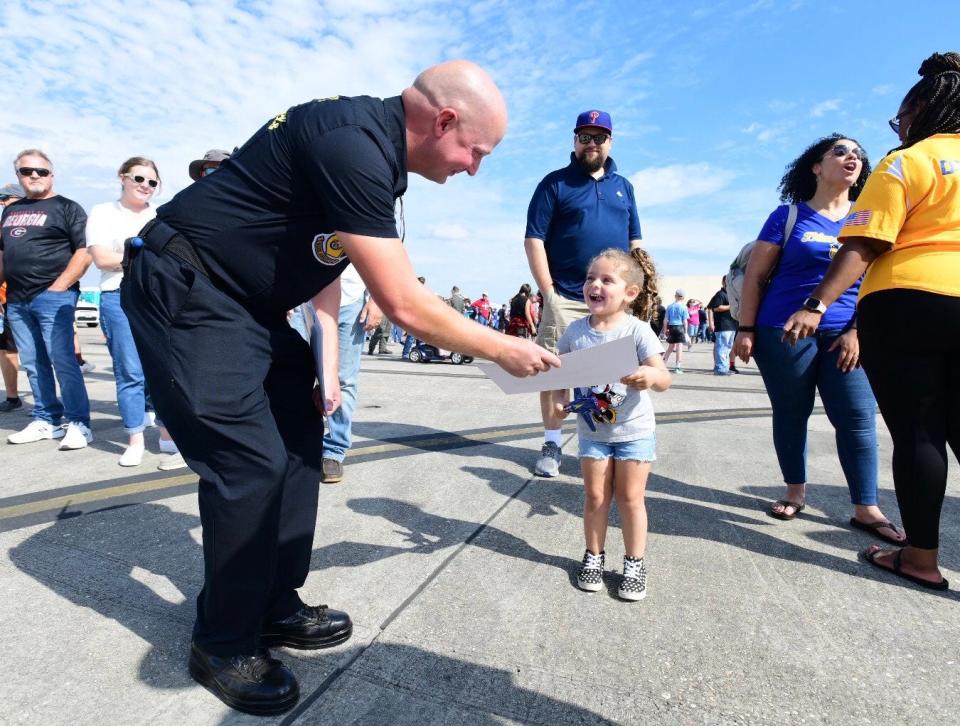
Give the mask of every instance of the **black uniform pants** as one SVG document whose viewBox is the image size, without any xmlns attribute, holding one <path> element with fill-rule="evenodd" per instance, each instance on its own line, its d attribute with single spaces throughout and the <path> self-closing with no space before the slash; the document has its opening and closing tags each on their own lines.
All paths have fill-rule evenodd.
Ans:
<svg viewBox="0 0 960 726">
<path fill-rule="evenodd" d="M 203 531 L 204 585 L 198 597 L 194 641 L 213 655 L 251 654 L 256 648 L 262 624 L 291 615 L 302 604 L 296 592 L 308 574 L 314 534 L 321 467 L 323 421 L 310 399 L 316 373 L 310 349 L 299 335 L 282 321 L 275 327 L 258 323 L 244 307 L 214 286 L 202 272 L 168 253 L 158 253 L 148 236 L 146 245 L 131 261 L 123 282 L 122 303 L 129 320 L 155 407 L 191 468 L 199 475 L 199 507 Z"/>
<path fill-rule="evenodd" d="M 892 289 L 867 294 L 858 304 L 858 320 L 861 360 L 875 394 L 881 413 L 893 439 L 893 474 L 896 494 L 906 535 L 910 544 L 923 549 L 939 548 L 939 522 L 947 484 L 948 444 L 955 457 L 960 456 L 960 317 L 960 298 L 913 289 Z"/>
</svg>

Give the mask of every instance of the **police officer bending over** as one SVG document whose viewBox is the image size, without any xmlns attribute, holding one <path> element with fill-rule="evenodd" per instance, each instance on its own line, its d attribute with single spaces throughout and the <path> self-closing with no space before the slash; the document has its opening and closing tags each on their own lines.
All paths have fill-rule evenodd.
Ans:
<svg viewBox="0 0 960 726">
<path fill-rule="evenodd" d="M 199 480 L 199 506 L 203 529 L 205 583 L 198 597 L 190 660 L 190 674 L 231 707 L 253 713 L 280 713 L 294 707 L 300 694 L 294 675 L 266 650 L 276 646 L 311 649 L 338 644 L 351 636 L 352 624 L 347 613 L 303 603 L 297 592 L 308 574 L 316 517 L 322 453 L 322 408 L 331 414 L 339 399 L 335 355 L 340 272 L 351 260 L 386 315 L 404 329 L 440 347 L 493 360 L 515 376 L 531 375 L 559 364 L 557 357 L 532 343 L 473 325 L 417 282 L 393 220 L 395 200 L 406 191 L 408 170 L 440 184 L 459 171 L 472 175 L 505 134 L 508 113 L 498 88 L 482 68 L 462 60 L 427 68 L 398 98 L 325 98 L 294 107 L 270 120 L 212 175 L 178 193 L 141 233 L 146 244 L 130 258 L 122 296 L 156 407 Z M 312 395 L 316 369 L 308 346 L 286 323 L 286 311 L 312 297 L 326 333 L 325 400 L 315 407 Z"/>
</svg>

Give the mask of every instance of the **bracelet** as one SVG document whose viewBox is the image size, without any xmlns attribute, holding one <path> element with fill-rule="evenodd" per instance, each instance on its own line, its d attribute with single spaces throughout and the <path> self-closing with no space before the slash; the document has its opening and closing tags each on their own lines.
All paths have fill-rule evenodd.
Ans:
<svg viewBox="0 0 960 726">
<path fill-rule="evenodd" d="M 737 333 L 755 333 L 756 329 L 755 325 L 743 325 L 738 326 Z"/>
</svg>

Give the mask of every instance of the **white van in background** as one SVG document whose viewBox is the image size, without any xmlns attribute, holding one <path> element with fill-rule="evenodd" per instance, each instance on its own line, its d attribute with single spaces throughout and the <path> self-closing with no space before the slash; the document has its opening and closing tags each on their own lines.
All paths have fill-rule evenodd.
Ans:
<svg viewBox="0 0 960 726">
<path fill-rule="evenodd" d="M 99 325 L 100 317 L 100 292 L 99 288 L 87 288 L 81 287 L 80 293 L 75 313 L 75 321 L 77 325 L 84 325 L 88 327 L 95 327 Z"/>
</svg>

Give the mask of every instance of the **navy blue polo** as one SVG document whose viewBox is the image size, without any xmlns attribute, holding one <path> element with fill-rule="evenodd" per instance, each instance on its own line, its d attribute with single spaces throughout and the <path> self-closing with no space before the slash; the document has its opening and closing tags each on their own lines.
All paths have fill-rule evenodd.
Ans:
<svg viewBox="0 0 960 726">
<path fill-rule="evenodd" d="M 613 247 L 628 250 L 630 241 L 642 237 L 633 188 L 628 180 L 616 173 L 616 163 L 608 157 L 604 175 L 597 180 L 584 171 L 572 152 L 571 163 L 566 167 L 550 173 L 540 182 L 529 204 L 525 237 L 543 240 L 555 292 L 568 299 L 581 300 L 587 266 L 592 257 L 604 249 Z"/>
<path fill-rule="evenodd" d="M 158 209 L 157 217 L 184 235 L 193 245 L 216 286 L 254 312 L 276 318 L 311 297 L 339 275 L 349 262 L 335 232 L 386 238 L 398 237 L 394 211 L 395 201 L 407 187 L 405 119 L 401 98 L 337 97 L 309 102 L 289 109 L 271 119 L 211 175 L 201 178 Z"/>
</svg>

